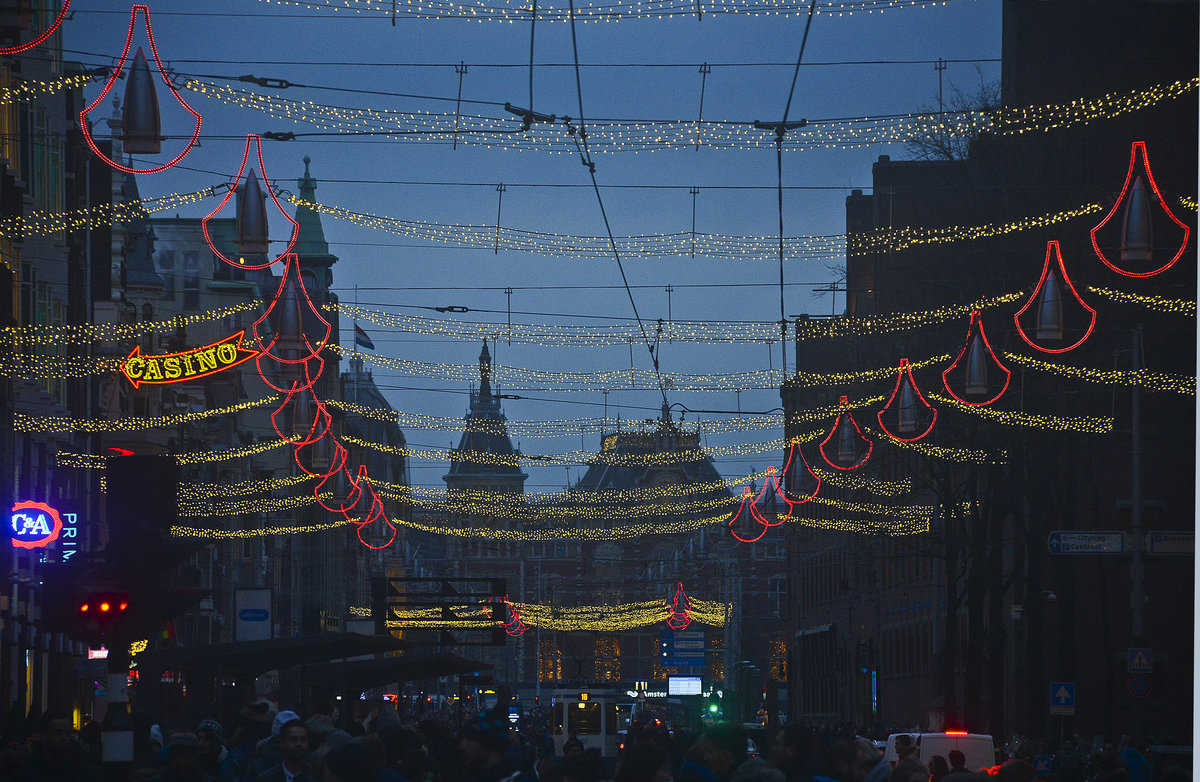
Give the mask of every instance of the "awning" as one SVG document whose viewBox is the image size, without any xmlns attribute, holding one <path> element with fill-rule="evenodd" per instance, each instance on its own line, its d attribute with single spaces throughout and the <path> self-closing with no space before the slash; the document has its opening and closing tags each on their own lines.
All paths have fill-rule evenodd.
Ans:
<svg viewBox="0 0 1200 782">
<path fill-rule="evenodd" d="M 493 669 L 493 664 L 467 659 L 448 653 L 429 655 L 414 655 L 408 654 L 377 659 L 328 663 L 312 666 L 306 670 L 306 678 L 310 683 L 323 685 L 336 690 L 346 689 L 363 690 L 393 682 L 419 681 L 437 677 Z"/>
<path fill-rule="evenodd" d="M 326 663 L 332 660 L 410 649 L 414 643 L 387 636 L 374 636 L 355 633 L 325 633 L 319 635 L 217 644 L 200 647 L 178 647 L 145 652 L 133 658 L 139 669 L 156 674 L 170 669 L 197 672 L 218 672 L 256 676 L 264 672 L 305 664 Z"/>
</svg>

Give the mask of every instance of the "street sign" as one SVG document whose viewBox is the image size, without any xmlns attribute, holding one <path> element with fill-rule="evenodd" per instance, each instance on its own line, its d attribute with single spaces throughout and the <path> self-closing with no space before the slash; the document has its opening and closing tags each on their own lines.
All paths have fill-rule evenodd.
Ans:
<svg viewBox="0 0 1200 782">
<path fill-rule="evenodd" d="M 1052 682 L 1050 689 L 1050 715 L 1075 716 L 1075 692 L 1076 684 L 1072 682 Z"/>
<path fill-rule="evenodd" d="M 1095 530 L 1093 531 L 1052 531 L 1048 538 L 1048 547 L 1051 554 L 1123 554 L 1126 550 L 1126 536 L 1124 532 Z"/>
<path fill-rule="evenodd" d="M 1129 677 L 1127 687 L 1131 695 L 1137 698 L 1142 698 L 1149 695 L 1152 687 L 1151 676 L 1144 674 L 1134 674 Z"/>
<path fill-rule="evenodd" d="M 1151 532 L 1146 537 L 1146 550 L 1148 554 L 1159 555 L 1195 555 L 1195 533 L 1189 531 L 1165 532 Z"/>
<path fill-rule="evenodd" d="M 273 637 L 272 606 L 272 589 L 236 589 L 234 598 L 235 610 L 234 637 L 236 641 L 269 640 Z"/>
<path fill-rule="evenodd" d="M 668 668 L 689 667 L 702 667 L 705 663 L 705 631 L 692 631 L 662 630 L 660 637 L 660 665 Z"/>
<path fill-rule="evenodd" d="M 1048 776 L 1051 771 L 1052 762 L 1050 757 L 1045 755 L 1039 755 L 1034 758 L 1034 764 L 1035 773 L 1040 777 Z"/>
<path fill-rule="evenodd" d="M 1147 674 L 1153 672 L 1153 651 L 1149 648 L 1127 648 L 1127 673 L 1134 674 Z"/>
</svg>

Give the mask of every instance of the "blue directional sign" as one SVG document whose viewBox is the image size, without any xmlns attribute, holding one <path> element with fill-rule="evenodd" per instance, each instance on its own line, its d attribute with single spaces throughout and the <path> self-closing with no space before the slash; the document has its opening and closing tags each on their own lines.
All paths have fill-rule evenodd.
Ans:
<svg viewBox="0 0 1200 782">
<path fill-rule="evenodd" d="M 664 667 L 696 667 L 705 665 L 705 631 L 688 631 L 662 630 L 660 637 L 660 664 Z"/>
<path fill-rule="evenodd" d="M 1051 759 L 1049 756 L 1041 755 L 1034 758 L 1034 765 L 1035 773 L 1040 777 L 1045 777 L 1050 774 L 1052 765 Z"/>
<path fill-rule="evenodd" d="M 1050 711 L 1051 715 L 1070 716 L 1075 716 L 1075 700 L 1076 684 L 1072 682 L 1052 682 L 1050 689 Z"/>
<path fill-rule="evenodd" d="M 1050 554 L 1120 554 L 1126 552 L 1126 537 L 1124 532 L 1116 531 L 1092 530 L 1094 531 L 1053 531 L 1049 533 L 1047 544 Z"/>
</svg>

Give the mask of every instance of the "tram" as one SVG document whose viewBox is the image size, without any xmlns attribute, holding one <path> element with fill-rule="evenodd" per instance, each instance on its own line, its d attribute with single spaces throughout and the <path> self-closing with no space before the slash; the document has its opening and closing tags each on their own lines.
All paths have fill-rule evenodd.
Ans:
<svg viewBox="0 0 1200 782">
<path fill-rule="evenodd" d="M 555 755 L 562 756 L 564 743 L 573 735 L 583 744 L 585 750 L 598 749 L 601 756 L 610 762 L 616 762 L 621 736 L 629 729 L 633 714 L 634 704 L 626 693 L 609 690 L 576 690 L 552 690 L 550 721 L 550 727 L 553 736 Z"/>
</svg>

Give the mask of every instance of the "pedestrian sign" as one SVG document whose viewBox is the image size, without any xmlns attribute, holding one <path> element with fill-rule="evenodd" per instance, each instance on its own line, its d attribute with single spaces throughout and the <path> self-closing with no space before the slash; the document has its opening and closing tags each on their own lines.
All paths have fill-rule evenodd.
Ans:
<svg viewBox="0 0 1200 782">
<path fill-rule="evenodd" d="M 1127 648 L 1127 673 L 1134 674 L 1144 674 L 1153 672 L 1153 651 L 1149 648 Z"/>
<path fill-rule="evenodd" d="M 1052 682 L 1050 690 L 1050 711 L 1051 715 L 1070 716 L 1075 716 L 1075 692 L 1076 684 L 1072 682 Z"/>
</svg>

